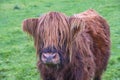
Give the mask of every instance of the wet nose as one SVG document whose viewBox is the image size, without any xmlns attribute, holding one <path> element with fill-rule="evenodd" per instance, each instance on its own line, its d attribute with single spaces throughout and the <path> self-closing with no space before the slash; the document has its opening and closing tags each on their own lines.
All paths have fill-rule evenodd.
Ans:
<svg viewBox="0 0 120 80">
<path fill-rule="evenodd" d="M 46 63 L 52 63 L 52 60 L 56 58 L 56 54 L 43 54 L 43 58 L 45 59 Z"/>
</svg>

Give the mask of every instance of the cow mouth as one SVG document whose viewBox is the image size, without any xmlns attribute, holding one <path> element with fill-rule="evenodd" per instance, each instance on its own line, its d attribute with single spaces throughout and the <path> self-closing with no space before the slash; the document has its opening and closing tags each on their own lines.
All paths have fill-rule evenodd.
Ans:
<svg viewBox="0 0 120 80">
<path fill-rule="evenodd" d="M 49 63 L 44 64 L 49 67 L 53 67 L 57 66 L 57 64 Z"/>
<path fill-rule="evenodd" d="M 59 69 L 60 68 L 60 64 L 58 64 L 49 63 L 45 64 L 48 68 L 55 69 Z"/>
</svg>

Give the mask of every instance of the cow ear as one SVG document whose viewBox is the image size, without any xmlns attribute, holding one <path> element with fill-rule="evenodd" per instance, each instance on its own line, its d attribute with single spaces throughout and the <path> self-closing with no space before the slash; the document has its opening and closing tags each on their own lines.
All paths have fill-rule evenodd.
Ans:
<svg viewBox="0 0 120 80">
<path fill-rule="evenodd" d="M 74 25 L 71 27 L 72 37 L 76 37 L 74 36 L 79 32 L 80 28 L 78 25 Z"/>
<path fill-rule="evenodd" d="M 25 19 L 23 22 L 23 23 L 22 27 L 24 32 L 26 32 L 32 36 L 34 37 L 35 35 L 36 30 L 38 22 L 38 18 L 28 18 L 30 19 Z"/>
<path fill-rule="evenodd" d="M 70 17 L 69 19 L 70 29 L 71 33 L 71 37 L 73 40 L 75 36 L 79 33 L 80 29 L 80 25 L 78 21 L 80 20 L 76 20 L 78 19 L 74 17 Z"/>
</svg>

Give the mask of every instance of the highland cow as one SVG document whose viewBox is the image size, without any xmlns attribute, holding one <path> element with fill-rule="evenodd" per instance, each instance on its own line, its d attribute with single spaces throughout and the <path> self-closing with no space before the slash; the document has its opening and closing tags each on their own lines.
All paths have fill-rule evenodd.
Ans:
<svg viewBox="0 0 120 80">
<path fill-rule="evenodd" d="M 32 36 L 33 36 L 35 48 L 36 48 L 36 52 L 38 57 L 38 61 L 37 65 L 43 80 L 93 80 L 101 80 L 101 76 L 107 65 L 110 53 L 110 36 L 109 27 L 106 21 L 97 13 L 93 10 L 89 10 L 85 12 L 82 12 L 84 13 L 73 15 L 75 16 L 68 17 L 62 13 L 56 12 L 50 12 L 41 16 L 42 17 L 37 18 L 33 18 L 27 19 L 23 21 L 23 30 Z"/>
</svg>

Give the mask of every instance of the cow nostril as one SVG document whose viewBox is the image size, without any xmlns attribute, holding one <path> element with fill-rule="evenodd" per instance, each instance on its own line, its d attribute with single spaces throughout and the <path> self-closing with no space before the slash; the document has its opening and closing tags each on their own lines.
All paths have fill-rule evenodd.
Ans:
<svg viewBox="0 0 120 80">
<path fill-rule="evenodd" d="M 57 55 L 55 54 L 53 54 L 53 59 L 57 57 Z"/>
<path fill-rule="evenodd" d="M 43 53 L 43 58 L 47 59 L 46 58 L 48 57 L 44 54 Z"/>
</svg>

